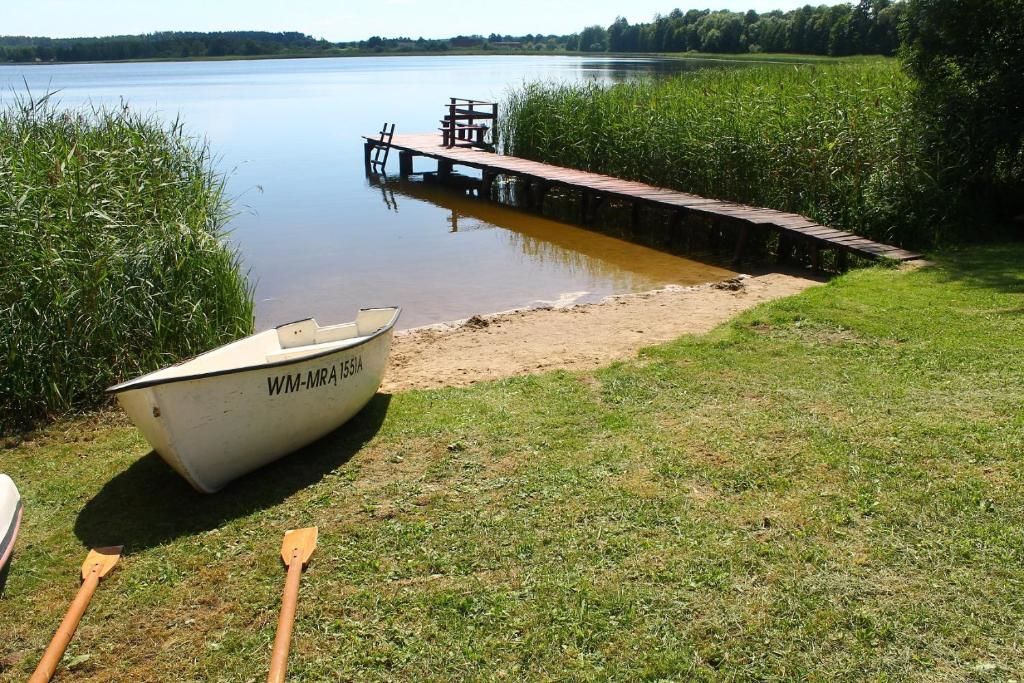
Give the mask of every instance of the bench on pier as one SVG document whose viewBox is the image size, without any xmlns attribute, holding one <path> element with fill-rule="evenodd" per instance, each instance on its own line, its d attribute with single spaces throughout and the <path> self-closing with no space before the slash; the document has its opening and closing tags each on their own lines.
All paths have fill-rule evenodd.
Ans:
<svg viewBox="0 0 1024 683">
<path fill-rule="evenodd" d="M 454 146 L 460 143 L 469 143 L 470 145 L 483 147 L 487 145 L 484 140 L 486 133 L 491 128 L 485 124 L 456 124 L 453 126 L 447 117 L 441 120 L 442 145 L 448 147 Z"/>
<path fill-rule="evenodd" d="M 485 140 L 486 134 L 497 121 L 497 103 L 471 99 L 451 97 L 447 113 L 440 121 L 443 147 L 464 146 L 491 149 Z"/>
</svg>

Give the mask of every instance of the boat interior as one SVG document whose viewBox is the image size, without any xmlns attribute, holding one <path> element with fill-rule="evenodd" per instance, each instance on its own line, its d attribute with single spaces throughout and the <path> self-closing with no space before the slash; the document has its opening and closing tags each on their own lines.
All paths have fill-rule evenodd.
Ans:
<svg viewBox="0 0 1024 683">
<path fill-rule="evenodd" d="M 207 352 L 185 361 L 142 376 L 110 388 L 109 392 L 128 390 L 135 384 L 167 380 L 236 368 L 246 368 L 292 360 L 356 345 L 396 322 L 400 311 L 398 307 L 361 309 L 354 321 L 322 327 L 312 318 L 289 323 L 256 334 Z"/>
<path fill-rule="evenodd" d="M 268 363 L 290 360 L 348 345 L 342 342 L 357 343 L 388 325 L 397 314 L 397 309 L 388 308 L 384 309 L 365 309 L 360 311 L 355 321 L 329 326 L 321 326 L 312 318 L 281 325 L 276 328 L 278 348 L 268 350 L 265 357 Z"/>
</svg>

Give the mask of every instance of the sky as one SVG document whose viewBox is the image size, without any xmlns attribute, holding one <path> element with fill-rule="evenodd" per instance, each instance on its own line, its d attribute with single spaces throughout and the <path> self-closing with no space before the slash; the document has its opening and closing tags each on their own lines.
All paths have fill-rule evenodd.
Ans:
<svg viewBox="0 0 1024 683">
<path fill-rule="evenodd" d="M 667 14 L 673 9 L 717 9 L 769 11 L 775 9 L 789 10 L 809 3 L 805 0 L 712 0 L 697 3 L 674 0 L 469 0 L 458 2 L 441 0 L 0 0 L 0 35 L 67 37 L 136 34 L 170 30 L 197 31 L 241 30 L 297 31 L 334 42 L 366 39 L 371 36 L 443 38 L 461 34 L 569 34 L 593 24 L 608 25 L 619 15 L 634 23 L 649 21 L 657 13 Z M 816 0 L 810 4 L 837 4 L 838 0 Z"/>
</svg>

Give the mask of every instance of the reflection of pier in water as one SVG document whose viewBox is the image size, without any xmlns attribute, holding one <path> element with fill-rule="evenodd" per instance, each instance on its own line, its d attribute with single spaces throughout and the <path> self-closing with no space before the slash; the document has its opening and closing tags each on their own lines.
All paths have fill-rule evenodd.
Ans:
<svg viewBox="0 0 1024 683">
<path fill-rule="evenodd" d="M 371 176 L 368 181 L 381 190 L 384 203 L 393 211 L 400 211 L 399 198 L 403 197 L 424 202 L 448 210 L 449 232 L 458 233 L 502 229 L 510 243 L 533 261 L 556 263 L 570 272 L 597 275 L 615 282 L 618 288 L 629 289 L 629 274 L 641 275 L 645 279 L 680 285 L 697 284 L 731 277 L 734 272 L 713 264 L 696 261 L 573 225 L 512 208 L 503 204 L 478 200 L 479 179 L 454 175 L 443 185 L 429 180 L 417 181 L 392 177 L 386 178 Z"/>
</svg>

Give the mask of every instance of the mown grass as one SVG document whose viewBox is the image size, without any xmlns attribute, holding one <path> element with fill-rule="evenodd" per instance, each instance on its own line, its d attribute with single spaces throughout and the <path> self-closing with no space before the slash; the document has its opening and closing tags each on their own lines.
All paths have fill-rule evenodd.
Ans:
<svg viewBox="0 0 1024 683">
<path fill-rule="evenodd" d="M 712 197 L 800 213 L 818 221 L 890 243 L 921 247 L 939 239 L 928 221 L 936 194 L 911 110 L 911 84 L 895 60 L 863 59 L 832 64 L 751 66 L 743 69 L 708 69 L 667 79 L 632 81 L 615 85 L 530 83 L 508 93 L 498 132 L 506 153 L 632 179 Z"/>
<path fill-rule="evenodd" d="M 37 100 L 26 97 L 10 102 L 0 113 L 0 337 L 0 430 L 18 428 L 42 418 L 99 403 L 104 387 L 117 380 L 192 355 L 251 331 L 253 308 L 250 289 L 234 251 L 224 244 L 227 211 L 222 178 L 212 167 L 208 145 L 187 135 L 179 121 L 168 126 L 123 108 L 73 112 L 53 105 L 48 96 Z"/>
<path fill-rule="evenodd" d="M 61 680 L 244 681 L 264 678 L 283 578 L 277 549 L 284 529 L 319 524 L 320 547 L 303 579 L 289 681 L 549 680 L 1006 681 L 1024 676 L 1024 378 L 1019 367 L 1024 335 L 1024 246 L 952 252 L 925 270 L 864 269 L 790 299 L 762 306 L 704 337 L 686 337 L 594 373 L 552 373 L 457 389 L 379 396 L 354 422 L 334 435 L 209 497 L 196 495 L 149 450 L 134 430 L 110 413 L 49 428 L 3 452 L 3 466 L 23 488 L 26 520 L 0 611 L 0 679 L 25 680 L 75 590 L 75 575 L 87 545 L 123 542 L 127 557 L 97 594 L 60 672 Z"/>
</svg>

